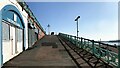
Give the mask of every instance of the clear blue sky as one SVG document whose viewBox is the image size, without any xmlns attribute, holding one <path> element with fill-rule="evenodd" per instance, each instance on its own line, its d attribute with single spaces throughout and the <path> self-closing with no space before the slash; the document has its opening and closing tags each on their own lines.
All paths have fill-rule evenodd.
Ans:
<svg viewBox="0 0 120 68">
<path fill-rule="evenodd" d="M 79 37 L 83 37 L 96 40 L 100 40 L 101 37 L 101 40 L 113 40 L 118 39 L 118 6 L 117 2 L 27 2 L 27 5 L 28 3 L 30 9 L 31 9 L 38 20 L 44 29 L 46 29 L 46 32 L 48 32 L 47 29 L 47 25 L 50 24 L 50 30 L 56 32 L 54 33 L 58 33 L 60 32 L 69 34 L 77 36 L 76 35 L 76 22 L 74 21 L 77 16 L 79 15 L 82 17 L 79 20 Z"/>
</svg>

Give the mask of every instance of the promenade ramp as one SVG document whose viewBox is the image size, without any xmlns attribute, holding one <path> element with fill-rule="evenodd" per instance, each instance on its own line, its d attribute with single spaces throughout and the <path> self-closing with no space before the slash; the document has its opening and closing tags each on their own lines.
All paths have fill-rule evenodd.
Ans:
<svg viewBox="0 0 120 68">
<path fill-rule="evenodd" d="M 59 36 L 52 35 L 48 35 L 46 36 L 40 40 L 37 41 L 33 48 L 27 50 L 23 52 L 19 55 L 12 59 L 6 63 L 4 65 L 2 68 L 104 68 L 108 67 L 106 68 L 111 68 L 110 66 L 102 62 L 100 62 L 96 59 L 92 57 L 95 57 L 93 56 L 89 57 L 90 55 L 88 52 L 87 54 L 89 54 L 87 58 L 89 61 L 89 59 L 93 61 L 94 62 L 88 61 L 86 61 L 86 58 L 81 55 L 82 53 L 83 55 L 87 53 L 83 50 L 79 50 L 77 51 L 81 51 L 81 54 L 77 54 L 79 53 L 76 52 L 77 48 L 74 47 L 71 43 L 66 40 L 65 40 Z M 90 63 L 95 63 L 95 61 L 99 62 L 100 63 L 94 65 Z M 76 50 L 74 50 L 75 48 Z M 71 46 L 68 46 L 69 45 Z"/>
<path fill-rule="evenodd" d="M 57 68 L 76 68 L 76 64 L 74 62 L 68 54 L 58 39 L 57 36 L 45 36 L 45 37 L 38 41 L 36 43 L 33 48 L 30 49 L 21 53 L 20 55 L 12 59 L 8 62 L 4 64 L 3 68 L 9 67 L 14 68 L 12 67 L 16 68 L 18 67 L 22 68 L 20 67 L 29 68 L 29 67 L 32 68 L 30 67 L 36 68 L 34 67 L 39 68 L 45 67 L 48 68 L 54 68 L 52 67 Z"/>
</svg>

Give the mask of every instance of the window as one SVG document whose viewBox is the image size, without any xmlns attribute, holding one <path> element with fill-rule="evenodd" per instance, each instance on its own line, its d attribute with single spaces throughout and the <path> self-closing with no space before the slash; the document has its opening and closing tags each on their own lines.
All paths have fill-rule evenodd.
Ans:
<svg viewBox="0 0 120 68">
<path fill-rule="evenodd" d="M 7 18 L 11 19 L 12 21 L 14 18 L 13 12 L 6 12 L 3 17 L 4 20 L 7 20 Z"/>
<path fill-rule="evenodd" d="M 14 18 L 13 18 L 16 23 L 17 21 L 17 16 L 14 12 Z"/>
<path fill-rule="evenodd" d="M 2 32 L 3 34 L 2 33 L 3 38 L 2 39 L 7 41 L 10 40 L 10 26 L 7 24 L 3 22 L 2 25 L 3 29 L 2 27 Z"/>
<path fill-rule="evenodd" d="M 17 40 L 18 38 L 18 42 L 22 42 L 23 38 L 23 34 L 22 30 L 17 28 L 17 34 L 18 32 L 17 36 L 18 34 Z"/>
</svg>

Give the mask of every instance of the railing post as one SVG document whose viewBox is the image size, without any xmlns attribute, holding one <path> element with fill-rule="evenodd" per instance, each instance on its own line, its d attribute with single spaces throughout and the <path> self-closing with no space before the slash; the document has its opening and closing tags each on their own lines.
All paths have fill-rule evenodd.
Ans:
<svg viewBox="0 0 120 68">
<path fill-rule="evenodd" d="M 68 35 L 68 39 L 70 42 L 70 35 Z"/>
<path fill-rule="evenodd" d="M 78 46 L 78 37 L 76 37 L 76 46 Z"/>
<path fill-rule="evenodd" d="M 101 54 L 102 56 L 100 49 L 100 45 L 101 45 L 99 41 L 99 47 L 98 45 L 99 49 L 99 58 L 101 58 Z"/>
<path fill-rule="evenodd" d="M 109 65 L 109 51 L 108 53 L 109 49 L 108 44 L 107 45 L 107 61 Z"/>
<path fill-rule="evenodd" d="M 67 40 L 69 40 L 68 35 L 67 36 Z"/>
<path fill-rule="evenodd" d="M 77 47 L 77 37 L 75 35 L 75 43 Z"/>
<path fill-rule="evenodd" d="M 71 39 L 71 35 L 69 35 L 69 42 Z"/>
<path fill-rule="evenodd" d="M 81 42 L 80 46 L 82 49 L 83 40 L 82 36 L 81 38 Z"/>
<path fill-rule="evenodd" d="M 83 49 L 85 49 L 86 43 L 85 38 L 84 41 Z"/>
<path fill-rule="evenodd" d="M 84 47 L 84 37 L 82 40 L 82 50 Z"/>
<path fill-rule="evenodd" d="M 95 53 L 95 49 L 94 44 L 94 40 L 92 40 L 92 49 L 94 55 Z"/>
<path fill-rule="evenodd" d="M 75 42 L 74 42 L 77 47 L 76 36 L 74 36 L 75 40 Z"/>
<path fill-rule="evenodd" d="M 89 40 L 86 41 L 88 41 L 87 44 L 87 49 L 89 49 Z"/>
<path fill-rule="evenodd" d="M 69 35 L 67 35 L 67 40 L 69 40 Z"/>
<path fill-rule="evenodd" d="M 80 36 L 78 39 L 78 44 L 80 48 Z"/>
<path fill-rule="evenodd" d="M 118 44 L 118 68 L 120 68 L 120 46 Z"/>
</svg>

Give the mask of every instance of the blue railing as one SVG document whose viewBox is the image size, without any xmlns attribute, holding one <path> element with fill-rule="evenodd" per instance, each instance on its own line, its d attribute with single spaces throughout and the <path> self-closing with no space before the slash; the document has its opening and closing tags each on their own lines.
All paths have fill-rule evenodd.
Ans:
<svg viewBox="0 0 120 68">
<path fill-rule="evenodd" d="M 78 37 L 74 36 L 61 33 L 59 33 L 59 37 L 60 36 L 64 38 L 74 44 L 78 47 L 84 49 L 89 52 L 96 56 L 98 58 L 99 58 L 105 62 L 113 66 L 120 68 L 120 53 L 119 55 L 120 51 L 120 47 L 118 46 L 112 46 L 107 44 L 92 40 L 83 38 L 82 37 Z"/>
</svg>

